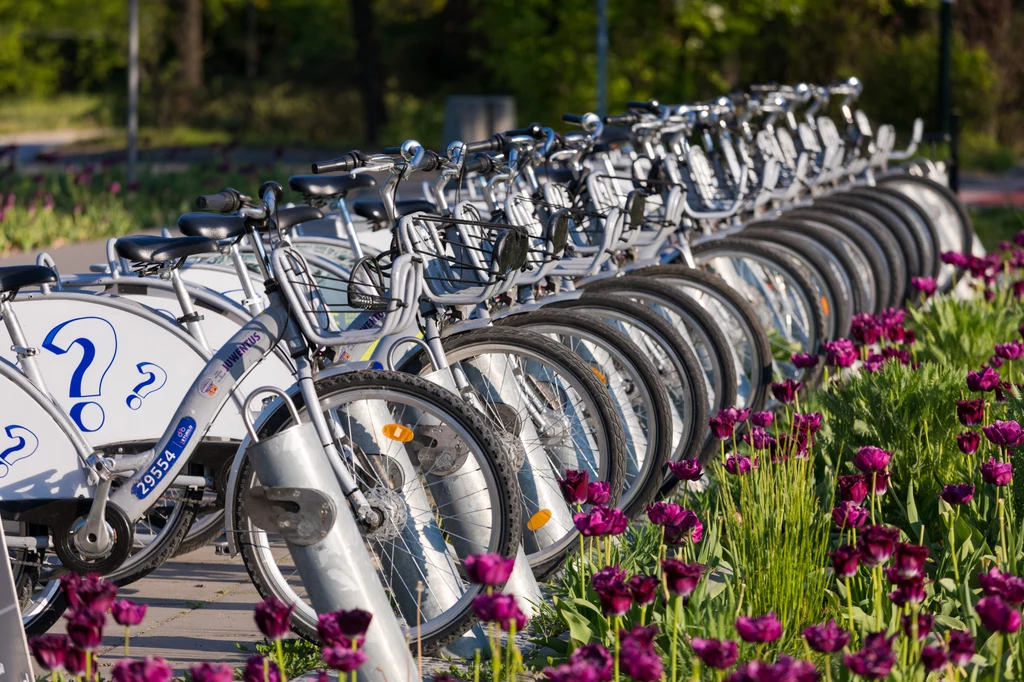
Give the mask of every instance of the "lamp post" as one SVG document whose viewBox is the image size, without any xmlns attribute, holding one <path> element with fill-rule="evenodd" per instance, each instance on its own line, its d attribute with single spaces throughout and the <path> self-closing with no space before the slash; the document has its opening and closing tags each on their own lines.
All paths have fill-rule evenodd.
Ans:
<svg viewBox="0 0 1024 682">
<path fill-rule="evenodd" d="M 607 114 L 607 74 L 608 40 L 607 9 L 607 0 L 596 0 L 597 4 L 597 110 L 599 115 L 603 117 Z"/>
</svg>

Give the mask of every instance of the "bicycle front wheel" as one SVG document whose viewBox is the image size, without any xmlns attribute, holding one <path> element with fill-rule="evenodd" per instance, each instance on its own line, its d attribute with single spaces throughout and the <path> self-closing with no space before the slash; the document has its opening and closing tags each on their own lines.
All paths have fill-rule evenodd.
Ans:
<svg viewBox="0 0 1024 682">
<path fill-rule="evenodd" d="M 477 622 L 470 605 L 482 588 L 467 581 L 463 567 L 465 557 L 486 552 L 514 558 L 521 541 L 521 509 L 515 475 L 505 446 L 484 416 L 446 390 L 422 378 L 398 372 L 366 370 L 317 379 L 316 390 L 326 417 L 338 430 L 338 451 L 351 453 L 351 465 L 364 495 L 384 520 L 381 526 L 364 534 L 365 548 L 371 555 L 381 581 L 413 646 L 421 643 L 425 651 L 435 651 L 466 632 Z M 246 512 L 247 491 L 259 483 L 248 458 L 243 460 L 235 489 L 235 523 L 244 564 L 259 594 L 297 605 L 291 623 L 299 636 L 315 641 L 317 618 L 282 538 L 257 527 Z M 292 426 L 292 418 L 283 406 L 268 418 L 259 433 L 261 440 Z M 293 397 L 303 420 L 308 419 L 300 396 Z"/>
</svg>

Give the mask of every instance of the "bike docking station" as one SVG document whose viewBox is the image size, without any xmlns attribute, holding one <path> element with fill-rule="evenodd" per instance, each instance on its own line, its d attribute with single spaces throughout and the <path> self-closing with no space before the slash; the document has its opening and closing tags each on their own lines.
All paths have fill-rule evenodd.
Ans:
<svg viewBox="0 0 1024 682">
<path fill-rule="evenodd" d="M 417 679 L 417 666 L 412 657 L 407 642 L 367 552 L 364 537 L 355 519 L 345 510 L 338 514 L 337 504 L 347 504 L 347 499 L 327 458 L 313 422 L 300 420 L 293 403 L 281 389 L 265 388 L 284 400 L 294 420 L 294 425 L 262 440 L 258 439 L 254 427 L 245 419 L 250 441 L 247 451 L 263 487 L 253 489 L 250 499 L 260 524 L 281 534 L 317 613 L 361 609 L 374 614 L 362 645 L 368 661 L 357 672 L 360 682 L 411 682 Z"/>
<path fill-rule="evenodd" d="M 12 565 L 9 561 L 2 561 L 3 567 L 0 571 L 0 682 L 32 682 L 35 678 L 33 671 L 27 642 L 20 615 L 20 603 L 15 584 Z M 6 537 L 0 523 L 0 556 L 7 556 Z"/>
</svg>

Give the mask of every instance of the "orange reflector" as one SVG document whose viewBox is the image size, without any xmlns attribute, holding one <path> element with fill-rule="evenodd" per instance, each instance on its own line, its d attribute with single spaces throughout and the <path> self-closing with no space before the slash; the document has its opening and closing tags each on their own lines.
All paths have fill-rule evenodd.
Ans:
<svg viewBox="0 0 1024 682">
<path fill-rule="evenodd" d="M 528 521 L 527 526 L 530 531 L 535 531 L 540 529 L 551 519 L 552 513 L 549 509 L 542 509 L 534 514 Z"/>
<path fill-rule="evenodd" d="M 384 436 L 390 439 L 404 443 L 411 441 L 413 439 L 414 435 L 413 431 L 407 427 L 399 424 L 392 423 L 386 425 L 381 429 Z"/>
<path fill-rule="evenodd" d="M 606 376 L 597 368 L 592 366 L 591 368 L 593 373 L 596 375 L 603 384 L 607 385 Z"/>
<path fill-rule="evenodd" d="M 823 312 L 827 315 L 829 315 L 829 307 L 827 299 L 823 296 L 821 298 L 821 303 L 823 308 Z"/>
</svg>

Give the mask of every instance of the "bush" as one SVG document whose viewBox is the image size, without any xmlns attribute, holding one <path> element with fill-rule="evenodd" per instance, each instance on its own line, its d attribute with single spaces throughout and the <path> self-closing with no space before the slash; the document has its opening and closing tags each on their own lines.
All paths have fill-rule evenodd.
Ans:
<svg viewBox="0 0 1024 682">
<path fill-rule="evenodd" d="M 915 330 L 917 341 L 915 353 L 917 361 L 936 362 L 957 369 L 977 369 L 994 354 L 994 344 L 1014 340 L 1018 335 L 1017 327 L 1024 318 L 1024 308 L 1017 299 L 1011 299 L 1004 293 L 991 302 L 983 299 L 964 301 L 951 296 L 942 296 L 931 299 L 928 308 L 909 310 L 908 326 Z"/>
</svg>

